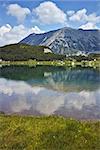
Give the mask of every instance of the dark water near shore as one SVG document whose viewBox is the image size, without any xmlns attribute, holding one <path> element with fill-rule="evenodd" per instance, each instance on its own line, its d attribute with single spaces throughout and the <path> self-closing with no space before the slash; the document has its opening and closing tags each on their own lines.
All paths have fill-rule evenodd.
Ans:
<svg viewBox="0 0 100 150">
<path fill-rule="evenodd" d="M 9 114 L 16 114 L 39 115 L 62 115 L 68 117 L 74 117 L 80 119 L 100 119 L 100 71 L 98 68 L 97 70 L 92 68 L 72 68 L 74 69 L 61 67 L 45 66 L 30 67 L 24 66 L 6 66 L 0 68 L 0 111 Z"/>
</svg>

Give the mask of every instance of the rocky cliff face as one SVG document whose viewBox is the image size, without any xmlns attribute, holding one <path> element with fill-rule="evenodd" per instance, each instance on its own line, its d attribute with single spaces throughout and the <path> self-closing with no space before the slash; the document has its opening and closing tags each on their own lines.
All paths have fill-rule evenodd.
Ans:
<svg viewBox="0 0 100 150">
<path fill-rule="evenodd" d="M 94 52 L 92 53 L 99 52 L 100 54 L 100 30 L 86 30 L 78 29 L 78 30 L 70 28 L 64 27 L 66 28 L 63 28 L 56 30 L 41 34 L 32 34 L 27 37 L 20 42 L 20 43 L 24 43 L 32 45 L 44 45 L 50 47 L 54 53 L 65 54 L 70 54 L 80 52 L 80 51 L 84 53 L 89 53 Z"/>
</svg>

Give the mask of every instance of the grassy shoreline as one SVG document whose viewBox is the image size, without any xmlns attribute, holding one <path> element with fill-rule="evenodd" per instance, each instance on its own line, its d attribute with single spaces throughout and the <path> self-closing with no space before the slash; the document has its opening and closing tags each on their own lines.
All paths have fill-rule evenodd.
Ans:
<svg viewBox="0 0 100 150">
<path fill-rule="evenodd" d="M 47 116 L 49 117 L 43 116 L 39 117 L 29 116 L 24 116 L 6 115 L 2 115 L 4 114 L 0 115 L 0 149 L 10 150 L 14 149 L 15 150 L 24 150 L 22 149 L 29 150 L 81 150 L 99 150 L 100 146 L 100 121 L 80 121 L 66 118 L 59 116 L 60 117 L 54 116 Z"/>
<path fill-rule="evenodd" d="M 85 61 L 81 61 L 81 62 L 74 60 L 73 61 L 69 60 L 59 61 L 61 60 L 49 61 L 39 61 L 33 60 L 29 60 L 27 61 L 2 61 L 1 60 L 0 65 L 4 66 L 7 65 L 22 65 L 33 66 L 42 65 L 57 66 L 73 67 L 79 66 L 83 67 L 87 67 L 100 68 L 100 60 L 92 61 L 94 60 L 88 61 L 89 60 Z"/>
</svg>

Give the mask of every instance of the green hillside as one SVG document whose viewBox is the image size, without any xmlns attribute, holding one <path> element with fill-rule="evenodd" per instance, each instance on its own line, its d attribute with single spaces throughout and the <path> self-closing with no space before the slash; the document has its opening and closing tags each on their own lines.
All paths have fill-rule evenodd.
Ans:
<svg viewBox="0 0 100 150">
<path fill-rule="evenodd" d="M 45 46 L 33 46 L 25 44 L 10 44 L 12 45 L 8 45 L 6 46 L 0 47 L 0 59 L 8 61 L 24 61 L 24 60 L 26 61 L 30 59 L 43 60 L 61 60 L 65 58 L 65 56 L 64 55 L 60 55 L 52 53 L 44 53 L 44 48 L 49 48 Z"/>
</svg>

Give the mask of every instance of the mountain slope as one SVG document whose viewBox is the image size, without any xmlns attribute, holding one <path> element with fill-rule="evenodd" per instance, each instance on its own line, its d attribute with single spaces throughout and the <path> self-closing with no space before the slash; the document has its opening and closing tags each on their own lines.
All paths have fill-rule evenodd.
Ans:
<svg viewBox="0 0 100 150">
<path fill-rule="evenodd" d="M 32 59 L 41 60 L 61 60 L 65 58 L 65 56 L 64 55 L 60 55 L 52 53 L 52 52 L 48 47 L 44 46 L 33 46 L 25 44 L 21 44 L 21 43 L 19 44 L 13 44 L 1 47 L 0 48 L 0 59 L 5 60 L 13 61 L 16 60 L 23 60 L 21 61 L 26 60 Z M 48 51 L 49 49 L 49 53 Z"/>
<path fill-rule="evenodd" d="M 78 52 L 82 51 L 81 52 L 89 53 L 94 52 L 100 52 L 100 30 L 86 30 L 78 29 L 78 30 L 70 28 L 65 27 L 65 28 L 60 29 L 56 30 L 41 34 L 32 34 L 27 37 L 20 42 L 20 43 L 24 43 L 32 45 L 42 45 L 50 47 L 54 53 L 65 54 L 69 54 Z"/>
</svg>

